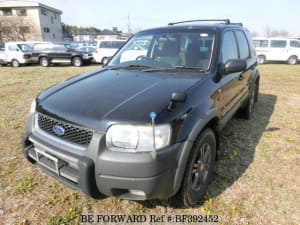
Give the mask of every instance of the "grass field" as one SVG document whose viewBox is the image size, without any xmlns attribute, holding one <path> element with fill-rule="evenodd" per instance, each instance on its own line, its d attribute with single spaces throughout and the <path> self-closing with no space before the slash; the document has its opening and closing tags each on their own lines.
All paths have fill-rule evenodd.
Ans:
<svg viewBox="0 0 300 225">
<path fill-rule="evenodd" d="M 68 66 L 43 68 L 38 66 L 17 68 L 5 67 L 0 67 L 0 199 L 0 224 L 20 224 L 24 225 L 35 224 L 77 224 L 80 213 L 116 213 L 133 214 L 140 213 L 163 214 L 167 213 L 182 214 L 200 213 L 219 214 L 220 224 L 241 224 L 245 225 L 256 224 L 300 224 L 300 65 L 293 66 L 281 64 L 259 66 L 261 76 L 259 101 L 255 108 L 254 117 L 249 121 L 236 118 L 230 121 L 223 133 L 221 147 L 224 151 L 217 163 L 216 175 L 205 200 L 200 207 L 191 209 L 184 209 L 175 206 L 169 201 L 161 201 L 157 200 L 141 202 L 133 202 L 111 197 L 95 200 L 85 196 L 79 192 L 71 190 L 43 173 L 35 166 L 27 162 L 21 153 L 21 147 L 20 140 L 25 128 L 25 122 L 32 99 L 42 90 L 73 75 L 96 68 L 96 66 L 90 66 L 78 68 Z"/>
</svg>

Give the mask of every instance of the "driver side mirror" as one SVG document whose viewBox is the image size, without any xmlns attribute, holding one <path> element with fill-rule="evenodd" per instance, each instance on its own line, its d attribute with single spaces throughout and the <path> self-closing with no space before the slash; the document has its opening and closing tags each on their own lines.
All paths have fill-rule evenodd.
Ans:
<svg viewBox="0 0 300 225">
<path fill-rule="evenodd" d="M 226 75 L 227 74 L 239 72 L 245 71 L 247 69 L 247 65 L 246 60 L 240 59 L 230 59 L 228 60 L 227 60 L 222 69 L 223 69 L 222 74 Z"/>
</svg>

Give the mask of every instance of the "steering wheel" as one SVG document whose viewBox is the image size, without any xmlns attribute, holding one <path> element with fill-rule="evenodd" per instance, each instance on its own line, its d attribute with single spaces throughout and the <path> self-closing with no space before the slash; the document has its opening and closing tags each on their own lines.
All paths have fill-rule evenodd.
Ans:
<svg viewBox="0 0 300 225">
<path fill-rule="evenodd" d="M 147 60 L 151 59 L 152 60 L 150 57 L 141 55 L 137 57 L 136 60 L 139 61 L 143 60 Z"/>
</svg>

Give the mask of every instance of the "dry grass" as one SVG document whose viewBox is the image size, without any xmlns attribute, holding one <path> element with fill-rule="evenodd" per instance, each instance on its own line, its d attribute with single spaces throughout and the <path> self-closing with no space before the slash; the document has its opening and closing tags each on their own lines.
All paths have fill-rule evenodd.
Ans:
<svg viewBox="0 0 300 225">
<path fill-rule="evenodd" d="M 0 205 L 0 223 L 7 224 L 78 224 L 78 216 L 81 212 L 90 213 L 187 213 L 218 213 L 222 224 L 300 224 L 300 104 L 300 65 L 293 66 L 278 64 L 260 66 L 261 78 L 260 100 L 255 109 L 254 118 L 250 121 L 234 118 L 224 130 L 221 147 L 224 151 L 217 164 L 216 175 L 207 195 L 206 201 L 198 208 L 190 209 L 183 209 L 173 207 L 170 201 L 162 201 L 156 200 L 137 203 L 110 197 L 99 200 L 93 200 L 76 191 L 71 190 L 44 174 L 36 167 L 27 162 L 21 153 L 20 137 L 24 131 L 25 119 L 28 114 L 30 103 L 37 93 L 52 85 L 76 74 L 95 68 L 95 66 L 77 68 L 68 66 L 43 68 L 37 66 L 16 68 L 0 67 Z"/>
</svg>

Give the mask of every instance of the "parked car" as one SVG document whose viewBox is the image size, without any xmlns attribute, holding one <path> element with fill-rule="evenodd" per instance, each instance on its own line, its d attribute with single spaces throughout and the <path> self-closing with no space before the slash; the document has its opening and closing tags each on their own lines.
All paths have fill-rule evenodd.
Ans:
<svg viewBox="0 0 300 225">
<path fill-rule="evenodd" d="M 9 64 L 14 67 L 18 67 L 23 64 L 35 63 L 38 59 L 36 55 L 32 53 L 32 46 L 25 42 L 7 42 L 9 43 L 5 43 L 2 47 L 0 51 L 0 63 L 1 65 L 5 65 Z"/>
<path fill-rule="evenodd" d="M 90 63 L 93 58 L 93 57 L 92 53 L 88 53 L 79 51 L 72 50 L 69 45 L 53 43 L 48 43 L 46 44 L 38 44 L 33 47 L 34 53 L 38 55 L 38 59 L 41 66 L 47 67 L 51 64 L 57 64 L 66 63 L 70 64 L 70 63 L 75 66 L 81 66 L 85 63 Z"/>
<path fill-rule="evenodd" d="M 220 149 L 220 141 L 221 131 L 231 117 L 237 113 L 247 119 L 251 118 L 258 95 L 260 75 L 256 65 L 255 49 L 249 31 L 241 25 L 233 24 L 226 20 L 205 24 L 198 20 L 193 23 L 184 22 L 172 23 L 169 26 L 142 31 L 134 35 L 112 58 L 104 67 L 76 76 L 46 90 L 38 95 L 31 105 L 31 113 L 27 122 L 26 132 L 23 138 L 23 153 L 30 162 L 38 164 L 46 173 L 56 178 L 69 187 L 80 190 L 89 196 L 97 198 L 102 194 L 135 200 L 156 199 L 167 199 L 177 194 L 186 206 L 194 206 L 202 199 L 212 178 L 217 153 Z M 134 44 L 142 40 L 148 40 L 144 46 L 147 53 L 143 53 L 135 58 L 121 61 L 123 55 L 135 49 Z"/>
<path fill-rule="evenodd" d="M 111 41 L 97 41 L 96 50 L 96 51 L 93 55 L 96 62 L 104 64 L 106 64 L 109 58 L 115 54 L 118 50 L 126 41 L 122 40 L 113 40 Z"/>
<path fill-rule="evenodd" d="M 254 41 L 256 49 L 258 62 L 260 64 L 262 64 L 268 61 L 282 61 L 287 62 L 287 63 L 292 65 L 297 64 L 297 63 L 300 59 L 300 41 L 296 39 L 282 38 L 254 38 Z"/>
</svg>

